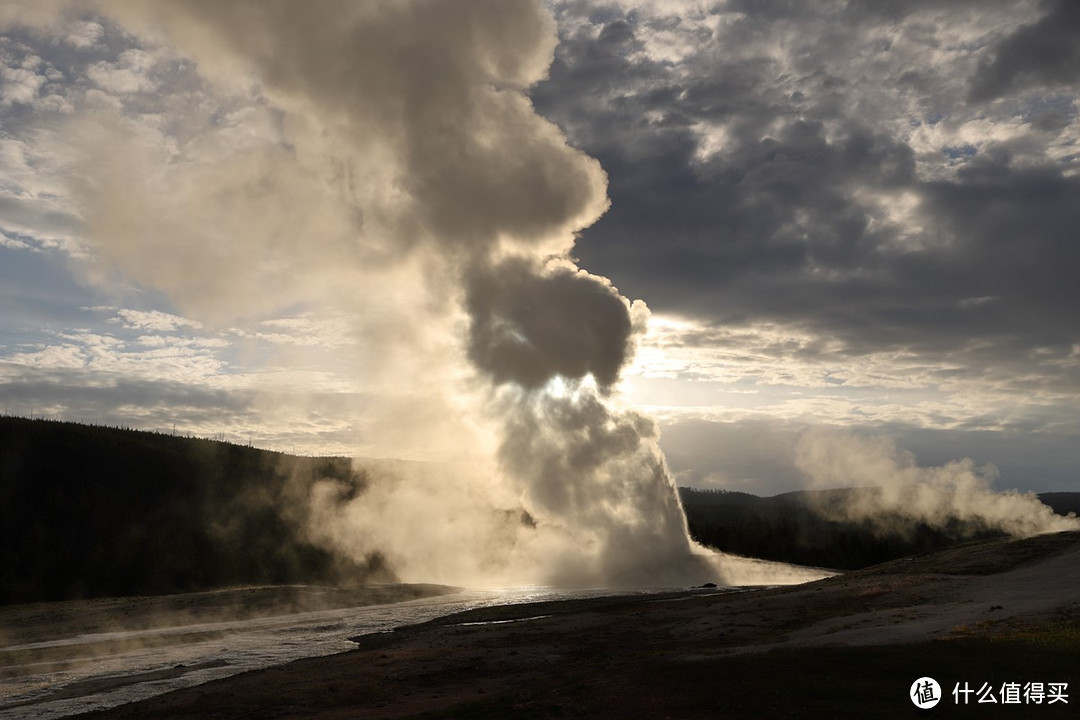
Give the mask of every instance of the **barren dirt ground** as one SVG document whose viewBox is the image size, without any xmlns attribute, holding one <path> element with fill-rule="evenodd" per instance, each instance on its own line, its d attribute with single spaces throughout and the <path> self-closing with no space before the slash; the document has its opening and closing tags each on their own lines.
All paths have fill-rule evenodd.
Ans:
<svg viewBox="0 0 1080 720">
<path fill-rule="evenodd" d="M 938 679 L 947 697 L 935 712 L 941 716 L 986 717 L 1005 710 L 1041 718 L 1074 716 L 1080 695 L 1080 532 L 1017 540 L 997 540 L 958 547 L 804 585 L 724 594 L 699 590 L 662 598 L 617 598 L 484 609 L 385 634 L 357 638 L 358 650 L 250 673 L 92 715 L 97 718 L 316 718 L 493 717 L 688 718 L 745 717 L 810 718 L 847 716 L 856 708 L 859 716 L 904 717 L 921 712 L 906 699 L 912 682 L 925 674 Z M 958 706 L 949 694 L 955 684 L 1069 682 L 1070 702 L 1025 707 Z"/>
</svg>

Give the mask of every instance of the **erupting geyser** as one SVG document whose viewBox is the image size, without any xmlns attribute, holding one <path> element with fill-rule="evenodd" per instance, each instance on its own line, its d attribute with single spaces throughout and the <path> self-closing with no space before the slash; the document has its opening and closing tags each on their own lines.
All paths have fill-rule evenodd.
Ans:
<svg viewBox="0 0 1080 720">
<path fill-rule="evenodd" d="M 382 3 L 329 0 L 314 3 L 262 0 L 180 0 L 164 3 L 99 0 L 58 4 L 57 22 L 94 12 L 197 66 L 202 104 L 170 108 L 170 143 L 105 106 L 77 115 L 70 128 L 82 151 L 80 184 L 97 258 L 140 284 L 165 292 L 183 312 L 204 321 L 237 323 L 290 308 L 348 314 L 366 349 L 361 368 L 383 387 L 420 386 L 431 396 L 427 413 L 411 418 L 417 438 L 453 428 L 464 444 L 480 436 L 470 470 L 418 479 L 375 473 L 365 494 L 351 498 L 324 483 L 312 494 L 313 538 L 358 556 L 378 550 L 408 579 L 658 584 L 712 580 L 716 574 L 694 550 L 651 420 L 619 405 L 617 383 L 649 312 L 641 302 L 630 303 L 608 281 L 577 268 L 570 254 L 577 233 L 607 209 L 606 177 L 596 161 L 568 145 L 560 129 L 536 114 L 525 91 L 545 76 L 557 41 L 554 22 L 540 0 L 398 0 Z M 386 408 L 369 399 L 374 415 Z"/>
<path fill-rule="evenodd" d="M 609 395 L 631 353 L 633 332 L 642 329 L 647 311 L 641 303 L 630 304 L 604 279 L 586 273 L 564 259 L 538 264 L 515 258 L 470 274 L 467 287 L 467 305 L 470 315 L 469 358 L 497 386 L 496 401 L 504 430 L 498 456 L 504 473 L 523 488 L 523 498 L 532 516 L 558 528 L 562 547 L 552 548 L 554 580 L 565 582 L 664 584 L 708 576 L 699 558 L 692 555 L 681 506 L 659 448 L 654 422 L 630 410 L 616 410 Z"/>
</svg>

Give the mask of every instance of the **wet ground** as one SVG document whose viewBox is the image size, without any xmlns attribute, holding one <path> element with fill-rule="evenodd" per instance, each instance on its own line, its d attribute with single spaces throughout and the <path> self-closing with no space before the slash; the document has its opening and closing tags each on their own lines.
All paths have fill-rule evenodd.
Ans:
<svg viewBox="0 0 1080 720">
<path fill-rule="evenodd" d="M 504 604 L 574 597 L 590 597 L 611 591 L 535 588 L 468 590 L 432 585 L 389 585 L 369 588 L 259 587 L 144 598 L 116 598 L 0 607 L 0 719 L 33 718 L 44 720 L 122 704 L 244 672 L 305 658 L 339 653 L 355 648 L 349 636 L 382 632 L 464 610 Z"/>
</svg>

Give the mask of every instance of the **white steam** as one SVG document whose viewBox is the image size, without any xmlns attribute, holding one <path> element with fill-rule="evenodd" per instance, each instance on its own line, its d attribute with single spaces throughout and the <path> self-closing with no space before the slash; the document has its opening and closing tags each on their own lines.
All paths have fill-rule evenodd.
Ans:
<svg viewBox="0 0 1080 720">
<path fill-rule="evenodd" d="M 373 385 L 407 395 L 411 401 L 369 400 L 372 417 L 408 430 L 417 445 L 456 445 L 472 455 L 468 471 L 376 471 L 359 497 L 327 480 L 311 492 L 313 539 L 361 558 L 380 551 L 405 579 L 657 584 L 711 580 L 716 570 L 694 552 L 652 420 L 619 407 L 617 383 L 648 313 L 642 303 L 630 303 L 607 280 L 581 271 L 570 258 L 575 234 L 607 209 L 606 177 L 596 161 L 570 146 L 557 127 L 536 114 L 524 91 L 546 75 L 556 44 L 555 22 L 539 0 L 398 0 L 392 2 L 245 0 L 176 0 L 160 4 L 136 0 L 68 2 L 69 18 L 100 12 L 176 62 L 193 60 L 212 103 L 177 101 L 149 121 L 91 92 L 69 128 L 82 154 L 77 183 L 88 209 L 98 281 L 108 283 L 115 273 L 166 294 L 184 313 L 210 323 L 242 323 L 296 307 L 353 318 L 358 370 Z"/>
<path fill-rule="evenodd" d="M 801 438 L 796 449 L 796 465 L 810 480 L 813 488 L 860 488 L 857 492 L 846 493 L 840 505 L 829 504 L 828 512 L 853 520 L 869 520 L 887 524 L 890 517 L 921 522 L 936 528 L 943 528 L 957 521 L 1022 537 L 1045 533 L 1080 529 L 1080 519 L 1057 515 L 1033 494 L 1013 491 L 997 492 L 991 488 L 998 472 L 993 465 L 977 466 L 971 458 L 954 461 L 938 467 L 920 467 L 912 453 L 900 450 L 889 439 L 826 431 L 809 431 Z"/>
</svg>

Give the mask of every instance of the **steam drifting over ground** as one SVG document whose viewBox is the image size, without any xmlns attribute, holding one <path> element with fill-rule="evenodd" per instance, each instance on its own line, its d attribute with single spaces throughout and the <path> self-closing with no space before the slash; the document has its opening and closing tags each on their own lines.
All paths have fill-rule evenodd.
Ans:
<svg viewBox="0 0 1080 720">
<path fill-rule="evenodd" d="M 381 425 L 407 423 L 415 444 L 466 450 L 461 472 L 377 472 L 359 498 L 327 480 L 310 497 L 317 540 L 360 558 L 381 551 L 405 579 L 469 582 L 502 580 L 586 584 L 672 584 L 716 579 L 715 567 L 693 550 L 652 420 L 619 405 L 618 380 L 649 314 L 643 303 L 627 301 L 609 281 L 578 269 L 570 256 L 576 232 L 594 222 L 607 208 L 606 177 L 597 162 L 569 145 L 556 126 L 536 114 L 524 91 L 547 73 L 556 41 L 554 21 L 535 0 L 417 1 L 387 3 L 182 0 L 165 4 L 102 0 L 92 3 L 60 3 L 19 17 L 55 27 L 98 12 L 158 49 L 158 57 L 132 55 L 127 61 L 157 63 L 161 75 L 214 87 L 218 107 L 155 107 L 169 135 L 90 98 L 67 126 L 81 158 L 77 180 L 92 238 L 86 273 L 102 285 L 124 278 L 167 295 L 184 314 L 208 324 L 241 323 L 290 308 L 349 318 L 357 368 L 371 383 L 402 389 L 399 401 L 379 401 L 370 409 Z"/>
<path fill-rule="evenodd" d="M 873 520 L 887 530 L 890 518 L 920 521 L 938 529 L 958 520 L 975 528 L 996 529 L 1018 537 L 1080 529 L 1080 519 L 1058 515 L 1032 493 L 998 492 L 990 487 L 998 472 L 992 465 L 979 467 L 970 459 L 954 461 L 938 467 L 920 467 L 912 453 L 900 450 L 886 438 L 863 437 L 848 433 L 813 431 L 802 436 L 796 451 L 796 463 L 816 488 L 857 487 L 860 491 L 844 494 L 843 503 L 821 508 L 823 512 L 850 520 Z"/>
</svg>

